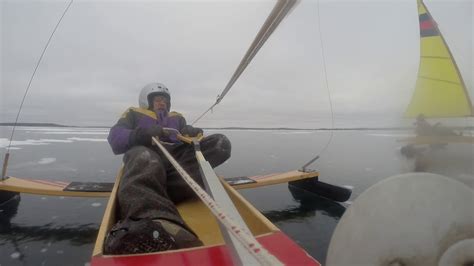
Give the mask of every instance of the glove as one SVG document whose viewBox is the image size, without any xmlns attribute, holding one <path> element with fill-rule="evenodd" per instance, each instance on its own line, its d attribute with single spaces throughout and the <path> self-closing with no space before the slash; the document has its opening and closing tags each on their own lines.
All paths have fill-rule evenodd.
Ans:
<svg viewBox="0 0 474 266">
<path fill-rule="evenodd" d="M 154 126 L 147 128 L 143 128 L 139 127 L 132 131 L 130 137 L 129 141 L 131 146 L 140 145 L 147 146 L 151 146 L 152 144 L 152 137 L 157 137 L 159 138 L 167 135 L 165 131 L 164 131 L 162 127 L 154 125 Z"/>
<path fill-rule="evenodd" d="M 195 137 L 199 135 L 199 134 L 203 134 L 203 130 L 200 128 L 196 128 L 189 125 L 185 125 L 181 130 L 181 134 L 184 136 L 189 137 Z"/>
</svg>

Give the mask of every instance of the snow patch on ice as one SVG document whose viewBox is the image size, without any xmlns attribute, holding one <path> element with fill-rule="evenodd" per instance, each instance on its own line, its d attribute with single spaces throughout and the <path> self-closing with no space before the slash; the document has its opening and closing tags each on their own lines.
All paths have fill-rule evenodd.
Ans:
<svg viewBox="0 0 474 266">
<path fill-rule="evenodd" d="M 45 139 L 43 138 L 37 139 L 15 140 L 11 142 L 11 149 L 17 149 L 15 150 L 22 149 L 17 146 L 27 146 L 48 145 L 54 143 L 71 143 L 79 141 L 98 142 L 105 142 L 108 140 L 105 138 L 88 138 L 74 137 L 70 137 L 66 139 Z M 0 148 L 7 148 L 10 142 L 9 139 L 5 138 L 0 138 Z"/>
<path fill-rule="evenodd" d="M 19 252 L 15 252 L 13 253 L 9 256 L 13 259 L 18 259 L 21 255 Z"/>
<path fill-rule="evenodd" d="M 382 133 L 369 133 L 368 136 L 381 137 L 389 137 L 398 138 L 411 137 L 414 135 L 412 134 L 405 133 L 407 134 L 400 133 L 398 134 Z"/>
<path fill-rule="evenodd" d="M 107 142 L 107 139 L 103 138 L 105 139 L 91 138 L 86 138 L 70 137 L 72 138 L 68 138 L 68 140 L 77 141 L 83 141 L 100 142 Z"/>
<path fill-rule="evenodd" d="M 29 131 L 38 132 L 44 134 L 108 134 L 110 128 L 62 128 L 42 127 L 17 127 L 17 130 L 24 131 Z"/>
<path fill-rule="evenodd" d="M 11 142 L 11 146 L 16 146 L 33 145 L 46 145 L 48 144 L 40 141 L 41 140 L 36 140 L 28 139 L 27 140 L 19 141 L 13 141 Z M 9 140 L 6 138 L 0 138 L 0 147 L 3 148 L 7 147 L 9 143 Z"/>
<path fill-rule="evenodd" d="M 48 164 L 52 163 L 56 161 L 56 158 L 53 158 L 48 157 L 40 159 L 37 163 L 42 165 L 47 164 Z"/>
<path fill-rule="evenodd" d="M 56 135 L 107 135 L 110 133 L 106 132 L 89 132 L 71 131 L 60 131 L 58 132 L 41 132 L 41 134 Z"/>
<path fill-rule="evenodd" d="M 98 202 L 95 202 L 91 204 L 91 206 L 96 207 L 98 207 L 102 205 L 102 204 Z"/>
<path fill-rule="evenodd" d="M 302 134 L 309 134 L 318 133 L 315 131 L 271 131 L 272 134 L 279 135 L 285 135 Z"/>
</svg>

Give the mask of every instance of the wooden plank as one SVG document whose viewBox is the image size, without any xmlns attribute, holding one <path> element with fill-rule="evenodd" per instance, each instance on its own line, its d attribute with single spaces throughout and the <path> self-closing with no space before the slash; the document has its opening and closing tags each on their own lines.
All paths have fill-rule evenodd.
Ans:
<svg viewBox="0 0 474 266">
<path fill-rule="evenodd" d="M 55 196 L 61 196 L 84 197 L 107 197 L 110 195 L 110 191 L 93 192 L 89 191 L 68 191 L 64 189 L 72 182 L 68 181 L 59 181 L 36 179 L 28 179 L 13 177 L 8 177 L 8 178 L 0 182 L 0 190 L 4 190 L 22 193 L 42 195 Z"/>
<path fill-rule="evenodd" d="M 0 190 L 12 191 L 22 193 L 42 195 L 55 196 L 89 197 L 107 197 L 110 195 L 110 191 L 99 191 L 99 192 L 80 190 L 83 189 L 88 189 L 93 185 L 98 183 L 88 182 L 83 182 L 80 186 L 76 186 L 77 190 L 67 190 L 67 187 L 74 182 L 68 181 L 59 181 L 40 179 L 30 179 L 14 177 L 10 177 L 0 182 Z M 320 174 L 317 172 L 306 173 L 295 170 L 283 173 L 277 173 L 265 175 L 261 175 L 246 177 L 251 183 L 238 183 L 230 184 L 236 189 L 240 189 L 253 188 L 270 185 L 284 183 L 297 180 L 316 177 Z M 114 183 L 100 183 L 104 186 L 108 185 L 108 186 L 112 187 Z M 225 179 L 226 181 L 235 179 L 236 178 Z"/>
<path fill-rule="evenodd" d="M 254 180 L 254 183 L 238 184 L 232 185 L 235 189 L 239 189 L 254 188 L 258 187 L 290 182 L 291 181 L 299 180 L 304 179 L 311 178 L 319 176 L 319 172 L 303 172 L 296 170 L 283 173 L 277 173 L 266 175 L 261 175 L 249 177 L 247 178 Z M 228 179 L 223 179 L 226 180 Z"/>
<path fill-rule="evenodd" d="M 102 254 L 102 251 L 105 238 L 110 229 L 115 222 L 116 218 L 115 216 L 116 210 L 116 196 L 120 179 L 123 173 L 123 168 L 121 168 L 116 178 L 115 183 L 108 201 L 101 224 L 99 230 L 97 238 L 93 251 L 93 256 Z"/>
</svg>

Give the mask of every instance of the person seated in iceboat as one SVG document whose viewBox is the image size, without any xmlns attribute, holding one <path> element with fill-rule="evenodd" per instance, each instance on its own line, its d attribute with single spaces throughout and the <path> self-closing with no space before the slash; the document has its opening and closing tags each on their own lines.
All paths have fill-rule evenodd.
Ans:
<svg viewBox="0 0 474 266">
<path fill-rule="evenodd" d="M 415 132 L 418 136 L 458 136 L 463 135 L 457 133 L 451 129 L 441 125 L 440 121 L 432 126 L 428 121 L 427 122 L 424 115 L 423 114 L 419 114 L 416 119 L 415 124 L 414 122 L 415 127 L 416 125 Z"/>
<path fill-rule="evenodd" d="M 152 252 L 198 246 L 203 245 L 197 236 L 181 217 L 175 205 L 196 195 L 156 146 L 152 145 L 152 136 L 158 137 L 164 144 L 166 148 L 180 164 L 195 180 L 198 184 L 204 187 L 200 174 L 193 146 L 178 141 L 176 134 L 172 134 L 163 128 L 171 128 L 178 131 L 183 135 L 193 137 L 203 133 L 202 129 L 187 125 L 185 118 L 179 113 L 170 111 L 171 103 L 171 97 L 168 88 L 160 83 L 152 83 L 145 86 L 141 91 L 139 97 L 139 108 L 132 107 L 127 110 L 109 132 L 108 141 L 115 155 L 124 153 L 123 159 L 124 167 L 117 194 L 117 222 L 111 229 L 106 238 L 104 246 L 104 254 L 124 254 Z M 221 134 L 213 134 L 202 139 L 200 143 L 202 152 L 211 165 L 215 167 L 221 164 L 231 156 L 231 144 L 227 137 Z"/>
</svg>

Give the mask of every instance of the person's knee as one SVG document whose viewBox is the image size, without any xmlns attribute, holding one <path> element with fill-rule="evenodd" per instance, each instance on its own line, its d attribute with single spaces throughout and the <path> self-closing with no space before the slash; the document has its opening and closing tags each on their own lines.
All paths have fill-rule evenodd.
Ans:
<svg viewBox="0 0 474 266">
<path fill-rule="evenodd" d="M 216 152 L 224 161 L 231 157 L 231 143 L 230 141 L 225 135 L 221 134 L 215 134 L 213 135 L 216 139 L 216 143 L 214 148 Z"/>
<path fill-rule="evenodd" d="M 225 135 L 219 134 L 214 134 L 209 136 L 201 143 L 201 147 L 203 150 L 204 155 L 213 168 L 221 164 L 231 157 L 231 144 L 229 140 Z"/>
<path fill-rule="evenodd" d="M 157 161 L 158 163 L 159 159 L 159 158 L 158 154 L 154 151 L 144 146 L 134 146 L 125 153 L 124 159 L 123 159 L 125 164 L 126 163 L 130 161 L 134 161 L 136 163 L 148 163 Z"/>
</svg>

